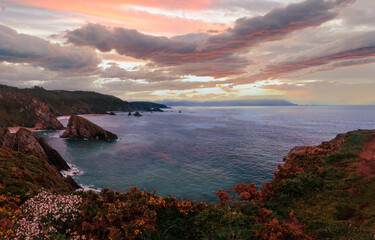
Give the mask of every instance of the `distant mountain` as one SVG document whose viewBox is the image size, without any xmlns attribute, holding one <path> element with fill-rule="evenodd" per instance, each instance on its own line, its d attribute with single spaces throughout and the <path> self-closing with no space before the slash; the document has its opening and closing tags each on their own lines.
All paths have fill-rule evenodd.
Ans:
<svg viewBox="0 0 375 240">
<path fill-rule="evenodd" d="M 297 106 L 297 104 L 292 103 L 285 100 L 269 99 L 253 99 L 251 100 L 243 100 L 221 101 L 206 101 L 202 102 L 194 101 L 172 101 L 166 100 L 167 101 L 162 101 L 160 102 L 169 106 L 205 106 L 210 107 L 210 106 L 214 107 L 227 106 Z"/>
<path fill-rule="evenodd" d="M 148 102 L 136 102 L 132 104 L 119 98 L 110 95 L 106 95 L 94 92 L 86 91 L 47 90 L 40 87 L 21 89 L 4 85 L 0 85 L 0 127 L 20 126 L 31 127 L 35 127 L 41 129 L 62 129 L 63 127 L 55 117 L 60 115 L 93 114 L 104 114 L 110 111 L 132 111 L 139 110 L 148 111 L 148 107 L 157 108 L 162 108 L 167 106 Z"/>
</svg>

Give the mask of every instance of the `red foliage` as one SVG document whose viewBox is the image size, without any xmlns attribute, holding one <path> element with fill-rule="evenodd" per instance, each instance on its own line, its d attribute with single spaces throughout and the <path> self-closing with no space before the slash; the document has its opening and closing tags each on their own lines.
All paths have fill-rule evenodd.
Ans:
<svg viewBox="0 0 375 240">
<path fill-rule="evenodd" d="M 219 199 L 220 203 L 219 202 L 219 206 L 228 206 L 229 200 L 230 202 L 232 200 L 231 196 L 227 193 L 222 191 L 222 189 L 220 189 L 215 193 Z"/>
<path fill-rule="evenodd" d="M 261 198 L 261 194 L 259 190 L 257 190 L 256 185 L 256 184 L 252 182 L 248 185 L 247 185 L 244 183 L 240 183 L 236 185 L 233 189 L 233 191 L 239 195 L 244 200 L 250 201 L 254 200 L 255 201 L 259 201 Z"/>
<path fill-rule="evenodd" d="M 264 223 L 268 222 L 268 220 L 271 216 L 272 215 L 272 211 L 265 209 L 266 208 L 261 208 L 259 212 L 258 211 L 257 221 L 260 223 Z"/>
<path fill-rule="evenodd" d="M 257 239 L 266 240 L 280 240 L 285 239 L 306 240 L 310 240 L 313 238 L 311 238 L 302 232 L 302 226 L 295 217 L 293 211 L 290 214 L 290 215 L 289 219 L 288 219 L 283 222 L 285 223 L 280 225 L 278 220 L 275 218 L 267 223 L 260 229 L 256 232 L 256 237 Z"/>
</svg>

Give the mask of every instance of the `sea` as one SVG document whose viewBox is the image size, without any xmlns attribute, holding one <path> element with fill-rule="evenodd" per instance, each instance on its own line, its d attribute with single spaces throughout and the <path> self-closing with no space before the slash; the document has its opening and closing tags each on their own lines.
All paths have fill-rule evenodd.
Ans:
<svg viewBox="0 0 375 240">
<path fill-rule="evenodd" d="M 163 112 L 143 112 L 141 117 L 128 116 L 126 112 L 116 112 L 115 116 L 107 115 L 83 116 L 98 125 L 118 135 L 119 141 L 109 142 L 59 138 L 63 131 L 49 131 L 39 132 L 63 157 L 72 167 L 72 171 L 63 174 L 73 174 L 73 178 L 86 189 L 99 190 L 106 187 L 123 192 L 129 191 L 129 187 L 134 186 L 142 190 L 153 191 L 162 196 L 171 195 L 184 200 L 188 199 L 209 203 L 218 201 L 215 192 L 219 189 L 228 189 L 242 182 L 246 183 L 255 182 L 259 187 L 263 183 L 271 180 L 278 164 L 283 164 L 283 158 L 294 146 L 313 145 L 333 139 L 337 134 L 359 129 L 375 129 L 375 106 L 274 106 L 269 107 L 174 107 Z M 68 117 L 59 118 L 63 125 L 67 125 Z"/>
</svg>

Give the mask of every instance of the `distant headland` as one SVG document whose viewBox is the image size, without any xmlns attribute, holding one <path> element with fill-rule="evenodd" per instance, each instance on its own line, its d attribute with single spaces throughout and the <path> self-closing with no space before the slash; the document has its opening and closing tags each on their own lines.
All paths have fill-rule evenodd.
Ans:
<svg viewBox="0 0 375 240">
<path fill-rule="evenodd" d="M 298 106 L 298 105 L 285 100 L 275 99 L 251 99 L 249 100 L 241 100 L 219 101 L 177 101 L 169 100 L 161 101 L 161 104 L 162 103 L 169 106 L 191 106 L 212 107 L 219 107 L 240 106 Z"/>
<path fill-rule="evenodd" d="M 88 91 L 47 90 L 41 87 L 37 87 L 21 89 L 19 88 L 0 85 L 0 127 L 16 127 L 20 126 L 30 128 L 49 130 L 58 130 L 64 128 L 56 117 L 64 115 L 89 114 L 106 114 L 115 111 L 123 111 L 127 112 L 134 111 L 159 111 L 163 108 L 167 108 L 167 106 L 150 102 L 128 102 L 114 96 Z"/>
</svg>

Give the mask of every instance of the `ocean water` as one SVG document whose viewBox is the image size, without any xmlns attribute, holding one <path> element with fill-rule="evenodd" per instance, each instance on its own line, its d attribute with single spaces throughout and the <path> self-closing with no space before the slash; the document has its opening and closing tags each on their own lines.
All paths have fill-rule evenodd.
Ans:
<svg viewBox="0 0 375 240">
<path fill-rule="evenodd" d="M 375 106 L 289 106 L 287 107 L 231 107 L 203 108 L 175 107 L 163 113 L 142 113 L 143 117 L 128 117 L 126 113 L 119 113 L 115 116 L 106 115 L 84 116 L 89 120 L 118 135 L 120 140 L 112 142 L 60 139 L 61 131 L 51 131 L 39 133 L 71 164 L 80 171 L 74 177 L 78 183 L 95 189 L 107 187 L 121 191 L 128 191 L 130 186 L 135 186 L 141 189 L 154 190 L 161 195 L 172 195 L 182 199 L 188 199 L 207 202 L 217 202 L 215 192 L 220 188 L 225 189 L 233 187 L 237 183 L 254 181 L 258 186 L 262 182 L 271 180 L 274 171 L 291 148 L 302 145 L 314 145 L 333 138 L 339 133 L 360 129 L 375 129 Z M 62 123 L 66 126 L 68 119 L 61 119 Z"/>
</svg>

